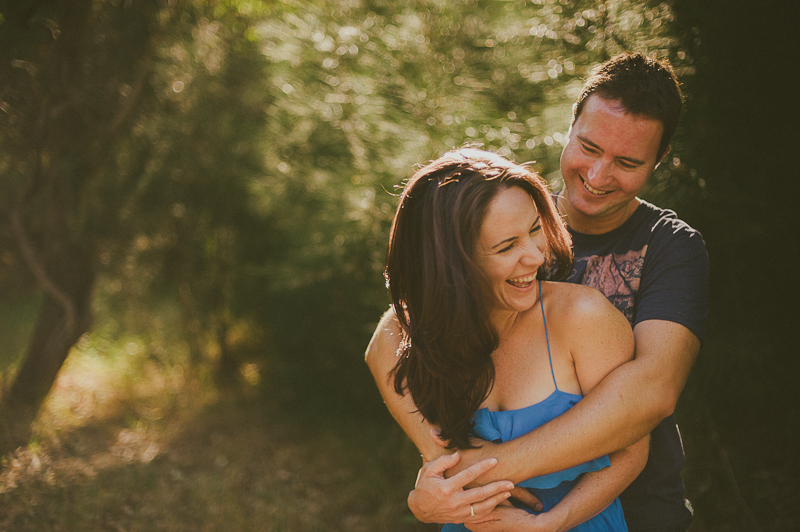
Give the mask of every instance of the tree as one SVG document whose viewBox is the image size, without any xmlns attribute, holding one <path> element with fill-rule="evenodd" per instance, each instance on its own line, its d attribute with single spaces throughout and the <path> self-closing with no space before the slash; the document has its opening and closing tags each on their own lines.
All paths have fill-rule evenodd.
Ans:
<svg viewBox="0 0 800 532">
<path fill-rule="evenodd" d="M 675 42 L 669 35 L 670 10 L 664 3 L 572 0 L 537 0 L 531 3 L 473 0 L 454 3 L 420 0 L 400 5 L 385 0 L 254 3 L 250 2 L 35 0 L 1 7 L 0 42 L 0 155 L 0 236 L 26 269 L 0 266 L 0 280 L 27 282 L 42 295 L 42 307 L 15 381 L 4 402 L 36 411 L 75 341 L 90 328 L 93 293 L 100 279 L 109 311 L 120 313 L 164 295 L 180 302 L 186 334 L 196 361 L 212 346 L 223 374 L 233 375 L 238 363 L 228 339 L 241 321 L 253 322 L 268 344 L 258 348 L 288 362 L 306 382 L 335 383 L 343 398 L 365 388 L 352 385 L 361 350 L 386 301 L 381 272 L 395 186 L 410 175 L 415 165 L 463 143 L 478 143 L 521 161 L 532 161 L 549 179 L 557 179 L 558 157 L 567 131 L 573 97 L 589 67 L 626 48 L 673 55 Z"/>
<path fill-rule="evenodd" d="M 248 306 L 269 333 L 271 351 L 290 363 L 298 388 L 318 390 L 333 403 L 364 404 L 373 390 L 359 357 L 381 312 L 389 305 L 381 273 L 397 186 L 411 175 L 416 165 L 464 143 L 477 143 L 520 161 L 537 161 L 535 167 L 553 182 L 558 179 L 558 161 L 569 124 L 572 103 L 588 69 L 614 54 L 629 49 L 675 57 L 675 41 L 669 34 L 670 11 L 666 3 L 560 1 L 512 2 L 469 0 L 458 2 L 418 1 L 400 4 L 380 0 L 345 2 L 331 0 L 311 3 L 280 2 L 270 17 L 257 25 L 256 36 L 270 65 L 268 119 L 265 135 L 265 173 L 250 187 L 257 212 L 271 218 L 276 252 L 264 258 L 242 281 L 251 284 L 245 295 L 268 294 L 262 306 L 257 300 Z"/>
<path fill-rule="evenodd" d="M 192 223 L 196 229 L 224 233 L 225 216 L 241 189 L 238 181 L 221 182 L 214 179 L 254 165 L 254 152 L 246 145 L 237 145 L 261 116 L 261 102 L 235 97 L 249 86 L 248 70 L 258 73 L 258 57 L 243 34 L 248 26 L 234 8 L 197 2 L 129 2 L 80 0 L 70 1 L 41 0 L 4 5 L 0 11 L 0 73 L 2 184 L 0 219 L 4 235 L 13 235 L 14 253 L 21 257 L 43 298 L 38 317 L 13 385 L 3 401 L 24 428 L 49 391 L 71 347 L 92 325 L 92 298 L 99 274 L 111 267 L 124 268 L 121 262 L 132 244 L 160 233 L 187 208 L 179 199 L 201 196 L 208 204 L 206 218 Z M 214 158 L 215 149 L 227 153 L 224 161 Z M 225 52 L 235 47 L 235 60 L 229 61 Z M 238 89 L 228 90 L 230 82 L 242 82 Z M 214 175 L 222 166 L 230 171 Z"/>
</svg>

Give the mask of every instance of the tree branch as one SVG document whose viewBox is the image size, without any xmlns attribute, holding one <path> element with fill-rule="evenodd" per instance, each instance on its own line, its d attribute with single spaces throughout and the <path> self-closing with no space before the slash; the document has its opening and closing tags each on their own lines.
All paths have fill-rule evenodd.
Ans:
<svg viewBox="0 0 800 532">
<path fill-rule="evenodd" d="M 38 257 L 29 239 L 21 220 L 19 209 L 14 209 L 10 215 L 11 224 L 20 247 L 22 255 L 40 287 L 64 309 L 66 334 L 68 338 L 74 333 L 76 324 L 76 314 L 75 305 L 71 298 L 50 278 Z"/>
<path fill-rule="evenodd" d="M 149 49 L 145 52 L 144 65 L 133 89 L 122 108 L 118 112 L 108 128 L 108 135 L 114 135 L 121 126 L 132 113 L 140 99 L 145 89 L 147 80 L 150 74 L 150 66 L 154 53 L 152 41 Z"/>
</svg>

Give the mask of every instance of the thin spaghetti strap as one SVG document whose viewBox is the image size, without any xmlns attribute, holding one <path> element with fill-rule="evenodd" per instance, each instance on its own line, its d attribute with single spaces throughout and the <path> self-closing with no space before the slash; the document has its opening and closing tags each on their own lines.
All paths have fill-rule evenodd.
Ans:
<svg viewBox="0 0 800 532">
<path fill-rule="evenodd" d="M 538 284 L 540 297 L 540 304 L 542 312 L 543 321 L 545 336 L 548 352 L 548 356 L 550 364 L 551 373 L 556 390 L 558 390 L 556 379 L 554 373 L 552 362 L 552 358 L 550 350 L 548 334 L 547 329 L 546 319 L 544 310 L 542 290 L 541 280 L 538 280 Z"/>
</svg>

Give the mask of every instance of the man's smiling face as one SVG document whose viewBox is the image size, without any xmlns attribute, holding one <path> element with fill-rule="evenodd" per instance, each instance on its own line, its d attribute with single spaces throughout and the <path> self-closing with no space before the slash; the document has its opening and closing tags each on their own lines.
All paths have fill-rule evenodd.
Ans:
<svg viewBox="0 0 800 532">
<path fill-rule="evenodd" d="M 559 199 L 559 206 L 567 216 L 569 225 L 578 232 L 596 234 L 608 232 L 622 224 L 633 212 L 638 204 L 636 197 L 642 190 L 660 160 L 658 149 L 663 129 L 660 121 L 645 116 L 629 114 L 617 101 L 606 100 L 595 94 L 587 99 L 582 111 L 571 127 L 568 142 L 562 153 L 560 167 L 565 186 Z"/>
</svg>

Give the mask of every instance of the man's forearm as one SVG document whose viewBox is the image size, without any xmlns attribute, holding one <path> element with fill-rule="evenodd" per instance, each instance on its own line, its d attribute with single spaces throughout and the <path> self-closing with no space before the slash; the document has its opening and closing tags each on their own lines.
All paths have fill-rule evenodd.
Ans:
<svg viewBox="0 0 800 532">
<path fill-rule="evenodd" d="M 535 430 L 512 441 L 475 450 L 463 451 L 465 465 L 492 455 L 498 459 L 498 465 L 481 479 L 485 482 L 502 479 L 508 479 L 515 483 L 530 478 L 566 469 L 628 446 L 646 436 L 661 420 L 660 413 L 642 403 L 638 383 L 640 376 L 635 360 L 621 366 L 608 375 L 591 393 L 567 412 Z"/>
<path fill-rule="evenodd" d="M 636 343 L 636 358 L 614 369 L 582 400 L 567 412 L 537 429 L 510 442 L 462 452 L 461 468 L 491 456 L 499 460 L 498 466 L 481 478 L 482 483 L 505 478 L 517 483 L 525 479 L 562 470 L 626 447 L 643 438 L 664 418 L 671 414 L 699 349 L 699 340 L 680 325 L 654 321 L 641 324 L 635 329 Z"/>
<path fill-rule="evenodd" d="M 610 454 L 611 467 L 596 472 L 584 474 L 578 482 L 562 500 L 549 513 L 553 514 L 552 518 L 560 524 L 559 530 L 570 530 L 593 517 L 602 511 L 618 497 L 642 471 L 646 463 L 648 455 L 649 436 L 626 448 Z"/>
</svg>

